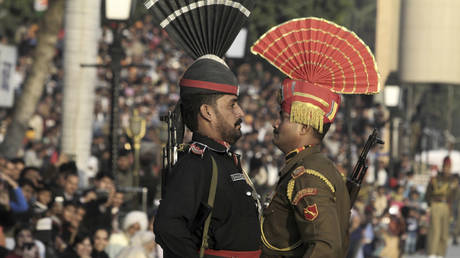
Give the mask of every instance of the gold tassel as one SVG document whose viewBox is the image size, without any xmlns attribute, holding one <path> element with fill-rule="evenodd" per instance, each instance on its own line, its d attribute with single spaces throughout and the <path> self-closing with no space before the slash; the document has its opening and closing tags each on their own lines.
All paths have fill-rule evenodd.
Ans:
<svg viewBox="0 0 460 258">
<path fill-rule="evenodd" d="M 310 103 L 306 103 L 298 101 L 292 102 L 291 110 L 290 121 L 293 122 L 311 126 L 317 130 L 321 133 L 323 132 L 323 121 L 325 113 L 322 109 Z"/>
</svg>

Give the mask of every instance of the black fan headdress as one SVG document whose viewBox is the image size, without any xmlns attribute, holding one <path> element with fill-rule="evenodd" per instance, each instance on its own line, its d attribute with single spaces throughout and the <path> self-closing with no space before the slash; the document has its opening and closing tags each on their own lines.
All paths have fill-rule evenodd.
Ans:
<svg viewBox="0 0 460 258">
<path fill-rule="evenodd" d="M 147 0 L 144 5 L 152 13 L 154 21 L 167 31 L 171 39 L 188 54 L 196 60 L 185 72 L 179 83 L 181 90 L 181 95 L 219 93 L 238 95 L 238 83 L 236 78 L 222 58 L 231 45 L 252 11 L 254 4 L 252 0 L 203 0 L 199 1 L 187 0 Z"/>
</svg>

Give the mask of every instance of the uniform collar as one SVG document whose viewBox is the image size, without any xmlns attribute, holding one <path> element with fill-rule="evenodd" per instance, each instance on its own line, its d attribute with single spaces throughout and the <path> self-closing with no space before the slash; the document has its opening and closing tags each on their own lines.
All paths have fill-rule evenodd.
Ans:
<svg viewBox="0 0 460 258">
<path fill-rule="evenodd" d="M 302 159 L 310 155 L 321 152 L 320 151 L 320 147 L 321 146 L 318 145 L 310 147 L 304 149 L 300 151 L 295 155 L 288 160 L 287 160 L 285 165 L 279 173 L 280 179 L 280 180 L 297 165 L 303 164 L 303 163 Z"/>
<path fill-rule="evenodd" d="M 307 146 L 303 146 L 295 149 L 291 151 L 285 155 L 285 159 L 286 163 L 290 161 L 289 160 L 296 156 L 299 153 L 307 148 L 309 148 L 313 146 L 311 145 L 305 145 Z"/>
<path fill-rule="evenodd" d="M 202 135 L 198 133 L 193 133 L 192 140 L 193 143 L 197 143 L 217 152 L 228 152 L 230 149 L 231 145 L 224 141 L 220 142 L 218 142 L 206 136 Z"/>
</svg>

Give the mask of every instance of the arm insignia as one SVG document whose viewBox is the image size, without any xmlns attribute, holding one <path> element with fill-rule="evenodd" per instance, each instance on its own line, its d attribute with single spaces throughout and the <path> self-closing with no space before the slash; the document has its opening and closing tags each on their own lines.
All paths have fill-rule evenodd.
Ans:
<svg viewBox="0 0 460 258">
<path fill-rule="evenodd" d="M 316 203 L 315 204 L 307 206 L 304 210 L 304 216 L 306 220 L 310 221 L 314 221 L 317 217 L 319 214 L 319 212 Z"/>
<path fill-rule="evenodd" d="M 297 205 L 298 202 L 303 198 L 307 196 L 313 196 L 317 194 L 317 188 L 305 188 L 297 192 L 297 193 L 294 198 L 292 202 L 293 205 Z"/>
</svg>

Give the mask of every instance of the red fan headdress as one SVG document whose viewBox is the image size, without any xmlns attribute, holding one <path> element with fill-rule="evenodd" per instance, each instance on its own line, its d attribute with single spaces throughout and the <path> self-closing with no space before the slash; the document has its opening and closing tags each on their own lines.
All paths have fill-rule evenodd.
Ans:
<svg viewBox="0 0 460 258">
<path fill-rule="evenodd" d="M 323 131 L 323 124 L 333 122 L 340 103 L 340 96 L 335 93 L 352 94 L 374 94 L 380 91 L 379 77 L 375 60 L 368 46 L 354 33 L 345 28 L 334 23 L 320 18 L 310 17 L 290 20 L 271 29 L 258 39 L 251 48 L 251 52 L 261 56 L 289 77 L 283 81 L 280 102 L 284 111 L 289 113 L 293 122 L 310 125 L 321 132 Z"/>
</svg>

